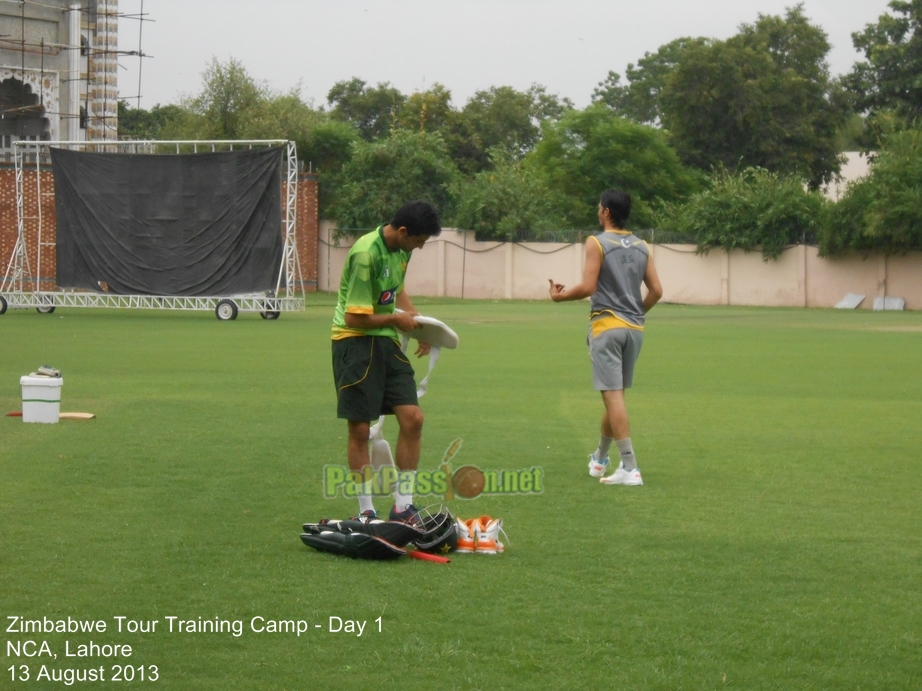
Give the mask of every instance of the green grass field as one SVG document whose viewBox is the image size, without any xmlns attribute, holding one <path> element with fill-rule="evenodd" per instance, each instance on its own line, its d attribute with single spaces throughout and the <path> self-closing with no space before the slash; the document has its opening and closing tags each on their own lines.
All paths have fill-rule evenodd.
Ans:
<svg viewBox="0 0 922 691">
<path fill-rule="evenodd" d="M 591 389 L 584 339 L 586 304 L 417 300 L 417 307 L 455 327 L 462 345 L 442 355 L 422 404 L 427 416 L 421 468 L 436 469 L 452 440 L 464 439 L 453 464 L 492 469 L 543 468 L 543 494 L 449 501 L 456 516 L 501 516 L 509 538 L 502 556 L 455 555 L 448 567 L 409 559 L 364 563 L 313 551 L 298 540 L 301 522 L 355 514 L 354 499 L 322 499 L 322 466 L 345 463 L 345 424 L 336 419 L 328 340 L 333 297 L 311 295 L 306 312 L 267 322 L 252 314 L 221 323 L 208 313 L 59 310 L 49 316 L 13 309 L 0 318 L 0 412 L 20 410 L 19 377 L 46 363 L 64 372 L 62 411 L 92 411 L 96 420 L 40 425 L 0 416 L 0 599 L 4 628 L 0 689 L 52 689 L 66 685 L 44 677 L 101 666 L 107 683 L 75 683 L 81 688 L 121 688 L 115 665 L 130 665 L 138 688 L 224 689 L 917 689 L 922 688 L 922 426 L 922 313 L 659 306 L 651 315 L 635 388 L 628 393 L 635 446 L 646 485 L 638 488 L 602 486 L 586 474 L 586 458 L 597 442 L 601 398 Z M 10 633 L 11 618 L 105 620 L 105 633 Z M 241 620 L 243 634 L 169 632 L 167 620 Z M 304 635 L 251 631 L 252 618 L 308 621 Z M 68 657 L 91 642 L 133 646 L 132 657 Z M 160 622 L 154 632 L 118 632 L 117 619 Z M 331 617 L 366 622 L 363 634 L 328 630 Z M 393 444 L 396 424 L 384 428 Z"/>
</svg>

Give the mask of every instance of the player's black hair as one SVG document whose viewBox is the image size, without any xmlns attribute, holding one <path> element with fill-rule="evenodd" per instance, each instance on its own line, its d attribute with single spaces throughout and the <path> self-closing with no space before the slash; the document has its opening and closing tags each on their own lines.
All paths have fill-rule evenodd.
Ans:
<svg viewBox="0 0 922 691">
<path fill-rule="evenodd" d="M 405 203 L 396 213 L 389 224 L 394 228 L 406 227 L 408 236 L 417 236 L 424 235 L 432 237 L 440 235 L 441 230 L 439 213 L 429 202 L 422 200 L 415 200 Z"/>
<path fill-rule="evenodd" d="M 609 210 L 611 219 L 615 226 L 620 229 L 624 229 L 631 212 L 631 199 L 629 193 L 616 189 L 608 189 L 603 192 L 600 199 L 600 205 Z"/>
</svg>

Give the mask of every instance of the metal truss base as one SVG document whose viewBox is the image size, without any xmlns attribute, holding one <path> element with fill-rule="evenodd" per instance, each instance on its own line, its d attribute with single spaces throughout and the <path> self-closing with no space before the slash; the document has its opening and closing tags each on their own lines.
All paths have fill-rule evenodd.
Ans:
<svg viewBox="0 0 922 691">
<path fill-rule="evenodd" d="M 259 295 L 233 296 L 184 297 L 176 296 L 122 295 L 42 291 L 38 292 L 3 292 L 1 296 L 6 302 L 8 308 L 35 308 L 41 311 L 48 311 L 56 307 L 144 309 L 195 311 L 216 311 L 220 303 L 231 303 L 230 312 L 222 313 L 251 312 L 277 316 L 282 312 L 303 311 L 305 307 L 303 297 L 285 297 L 279 298 Z M 220 320 L 226 318 L 219 313 Z"/>
</svg>

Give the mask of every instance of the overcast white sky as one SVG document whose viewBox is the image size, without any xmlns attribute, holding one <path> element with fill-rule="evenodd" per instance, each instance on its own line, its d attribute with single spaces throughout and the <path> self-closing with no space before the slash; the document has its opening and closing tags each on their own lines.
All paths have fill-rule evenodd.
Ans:
<svg viewBox="0 0 922 691">
<path fill-rule="evenodd" d="M 143 11 L 151 21 L 119 20 L 120 50 L 141 50 L 151 57 L 142 60 L 124 55 L 120 60 L 119 92 L 136 106 L 140 82 L 141 108 L 179 102 L 181 95 L 200 92 L 203 71 L 213 57 L 223 62 L 236 57 L 254 78 L 281 92 L 300 86 L 302 98 L 316 106 L 325 105 L 327 92 L 338 81 L 359 77 L 371 85 L 387 81 L 406 94 L 430 88 L 437 81 L 450 90 L 455 107 L 462 107 L 476 91 L 507 85 L 523 91 L 535 82 L 585 108 L 593 91 L 611 69 L 623 75 L 626 66 L 679 36 L 702 36 L 723 39 L 735 34 L 741 23 L 753 23 L 760 14 L 783 14 L 794 0 L 637 0 L 628 3 L 615 0 L 260 0 L 143 0 Z M 888 11 L 887 0 L 803 0 L 808 19 L 824 28 L 833 47 L 828 58 L 833 75 L 845 74 L 861 56 L 852 47 L 851 34 Z M 120 13 L 138 14 L 142 0 L 119 0 Z"/>
</svg>

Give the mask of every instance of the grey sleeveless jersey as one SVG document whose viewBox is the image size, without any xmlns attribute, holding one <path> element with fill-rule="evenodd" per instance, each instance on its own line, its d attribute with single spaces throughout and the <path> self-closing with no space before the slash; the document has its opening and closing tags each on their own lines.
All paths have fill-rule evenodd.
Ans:
<svg viewBox="0 0 922 691">
<path fill-rule="evenodd" d="M 605 311 L 610 311 L 628 323 L 641 327 L 644 325 L 645 316 L 641 287 L 646 271 L 649 254 L 649 249 L 646 243 L 632 234 L 623 234 L 607 231 L 594 236 L 602 247 L 602 261 L 596 289 L 591 299 L 591 310 L 593 315 Z"/>
</svg>

